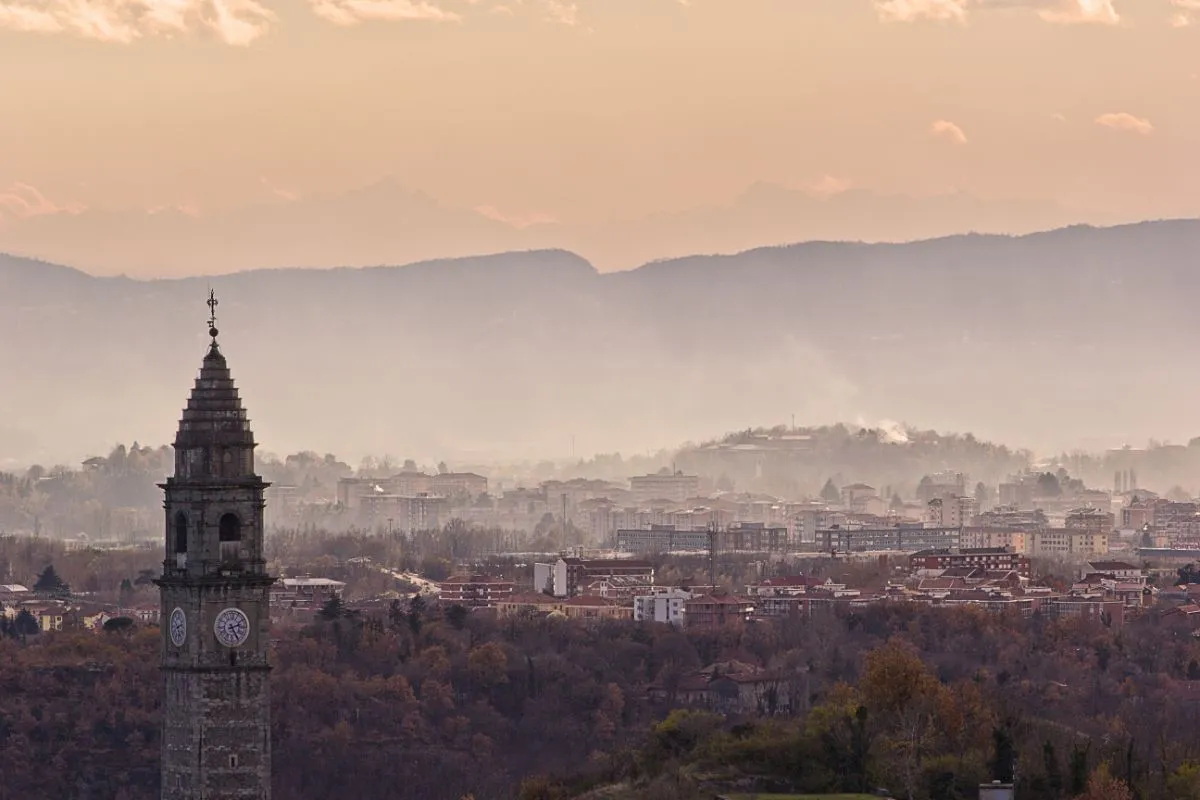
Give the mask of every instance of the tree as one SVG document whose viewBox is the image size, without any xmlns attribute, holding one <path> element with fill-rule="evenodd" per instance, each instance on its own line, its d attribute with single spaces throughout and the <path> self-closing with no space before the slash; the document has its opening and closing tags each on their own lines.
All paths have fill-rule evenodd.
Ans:
<svg viewBox="0 0 1200 800">
<path fill-rule="evenodd" d="M 1004 783 L 1012 783 L 1014 779 L 1015 762 L 1016 756 L 1015 744 L 1008 723 L 993 728 L 993 758 L 989 765 L 992 779 Z"/>
<path fill-rule="evenodd" d="M 865 705 L 885 726 L 891 750 L 895 752 L 899 763 L 897 779 L 903 783 L 906 796 L 911 799 L 917 795 L 922 764 L 929 741 L 933 734 L 939 696 L 944 690 L 939 682 L 919 656 L 913 646 L 904 640 L 895 639 L 866 655 L 859 685 Z"/>
<path fill-rule="evenodd" d="M 1090 743 L 1081 749 L 1078 745 L 1073 746 L 1072 752 L 1069 761 L 1069 770 L 1071 782 L 1071 794 L 1076 795 L 1081 793 L 1087 788 Z"/>
<path fill-rule="evenodd" d="M 325 621 L 333 621 L 344 617 L 348 615 L 348 610 L 345 605 L 344 602 L 338 594 L 332 594 L 317 613 L 317 617 Z"/>
<path fill-rule="evenodd" d="M 830 477 L 827 481 L 820 493 L 821 500 L 828 504 L 836 504 L 840 502 L 841 496 L 839 489 Z"/>
<path fill-rule="evenodd" d="M 1133 800 L 1132 792 L 1127 784 L 1111 775 L 1106 764 L 1102 764 L 1090 777 L 1085 790 L 1076 800 Z"/>
<path fill-rule="evenodd" d="M 53 564 L 48 564 L 39 576 L 34 587 L 34 591 L 42 594 L 61 595 L 65 595 L 70 593 L 70 588 L 59 576 L 54 568 Z"/>
<path fill-rule="evenodd" d="M 1043 497 L 1057 497 L 1062 494 L 1062 490 L 1059 477 L 1053 473 L 1045 472 L 1039 475 L 1036 481 L 1038 496 Z"/>
<path fill-rule="evenodd" d="M 446 611 L 445 614 L 447 620 L 452 627 L 457 630 L 462 630 L 470 613 L 467 608 L 460 604 L 452 604 Z"/>
<path fill-rule="evenodd" d="M 38 634 L 41 630 L 40 626 L 37 620 L 28 609 L 21 608 L 14 621 L 14 627 L 16 635 L 21 637 Z"/>
<path fill-rule="evenodd" d="M 135 627 L 135 623 L 133 619 L 127 616 L 118 616 L 105 621 L 101 629 L 107 633 L 117 633 L 130 631 Z"/>
<path fill-rule="evenodd" d="M 410 601 L 407 618 L 409 626 L 414 636 L 419 635 L 422 626 L 424 609 L 426 605 L 425 601 L 420 593 L 415 593 Z"/>
<path fill-rule="evenodd" d="M 1048 741 L 1043 744 L 1043 763 L 1045 772 L 1046 786 L 1051 800 L 1061 800 L 1063 789 L 1063 779 L 1058 758 L 1052 743 Z"/>
<path fill-rule="evenodd" d="M 981 512 L 987 510 L 991 504 L 991 493 L 987 486 L 982 482 L 978 482 L 975 487 L 974 498 L 977 504 L 978 508 Z"/>
</svg>

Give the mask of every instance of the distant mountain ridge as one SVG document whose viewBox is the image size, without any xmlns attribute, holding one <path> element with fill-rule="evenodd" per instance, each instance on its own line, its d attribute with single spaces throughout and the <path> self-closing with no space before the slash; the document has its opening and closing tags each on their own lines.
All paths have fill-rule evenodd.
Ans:
<svg viewBox="0 0 1200 800">
<path fill-rule="evenodd" d="M 1120 221 L 1108 215 L 1066 209 L 1044 201 L 983 199 L 960 191 L 921 197 L 842 186 L 794 188 L 759 181 L 727 203 L 704 205 L 641 217 L 584 222 L 556 221 L 550 215 L 534 213 L 510 219 L 496 209 L 456 207 L 388 178 L 348 192 L 300 197 L 274 194 L 243 207 L 209 211 L 189 207 L 153 209 L 82 209 L 72 206 L 28 217 L 0 218 L 0 252 L 20 253 L 78 265 L 94 273 L 151 276 L 207 274 L 219 263 L 224 271 L 268 267 L 320 267 L 406 263 L 441 257 L 463 257 L 517 250 L 564 249 L 583 254 L 603 272 L 631 268 L 646 261 L 697 253 L 732 253 L 767 244 L 823 239 L 865 241 L 904 241 L 966 231 L 1023 233 L 1081 221 L 1105 224 Z"/>
<path fill-rule="evenodd" d="M 204 298 L 210 283 L 220 296 L 221 341 L 265 449 L 278 452 L 310 447 L 350 458 L 366 453 L 439 458 L 533 457 L 612 450 L 639 451 L 791 418 L 799 423 L 904 421 L 1040 449 L 1142 442 L 1150 436 L 1185 441 L 1200 430 L 1197 381 L 1190 372 L 1200 327 L 1194 299 L 1200 284 L 1200 220 L 1174 220 L 1104 228 L 1078 226 L 1024 236 L 964 235 L 904 244 L 810 243 L 652 262 L 629 272 L 602 273 L 571 251 L 539 250 L 375 268 L 256 270 L 215 277 L 149 281 L 95 277 L 56 265 L 0 256 L 0 309 L 7 333 L 0 355 L 0 462 L 57 459 L 104 451 L 117 441 L 166 442 L 175 425 L 206 344 Z"/>
</svg>

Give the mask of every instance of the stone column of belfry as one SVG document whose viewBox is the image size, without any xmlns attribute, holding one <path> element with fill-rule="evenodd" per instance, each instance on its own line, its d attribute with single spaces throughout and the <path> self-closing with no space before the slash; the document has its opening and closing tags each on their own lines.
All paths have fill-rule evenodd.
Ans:
<svg viewBox="0 0 1200 800">
<path fill-rule="evenodd" d="M 275 579 L 267 574 L 263 548 L 264 492 L 267 486 L 254 471 L 254 441 L 247 416 L 218 343 L 214 314 L 209 324 L 212 341 L 182 417 L 175 442 L 175 473 L 161 486 L 165 494 L 165 559 L 161 578 L 163 703 L 161 797 L 165 800 L 266 800 L 270 797 L 269 588 Z M 216 299 L 210 295 L 210 305 L 215 311 Z"/>
</svg>

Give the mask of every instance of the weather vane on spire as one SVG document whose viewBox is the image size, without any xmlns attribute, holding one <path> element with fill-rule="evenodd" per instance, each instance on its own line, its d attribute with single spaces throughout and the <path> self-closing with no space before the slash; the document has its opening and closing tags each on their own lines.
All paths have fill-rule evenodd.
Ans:
<svg viewBox="0 0 1200 800">
<path fill-rule="evenodd" d="M 215 291 L 210 288 L 209 297 L 206 302 L 210 309 L 210 316 L 208 321 L 209 325 L 209 335 L 215 340 L 219 332 L 216 326 L 216 309 L 219 303 L 215 296 Z"/>
</svg>

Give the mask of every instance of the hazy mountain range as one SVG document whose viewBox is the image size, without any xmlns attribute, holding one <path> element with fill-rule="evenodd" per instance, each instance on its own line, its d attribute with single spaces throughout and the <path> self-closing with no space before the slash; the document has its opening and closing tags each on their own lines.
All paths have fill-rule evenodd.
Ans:
<svg viewBox="0 0 1200 800">
<path fill-rule="evenodd" d="M 813 240 L 904 241 L 968 231 L 987 233 L 1022 233 L 1080 222 L 1107 224 L 1123 221 L 1103 215 L 1069 210 L 1044 201 L 986 200 L 962 193 L 918 197 L 882 194 L 866 189 L 849 188 L 832 179 L 802 190 L 766 183 L 756 183 L 728 204 L 698 207 L 678 212 L 584 225 L 549 221 L 548 215 L 533 213 L 510 219 L 497 209 L 453 207 L 389 179 L 346 193 L 300 197 L 273 192 L 260 204 L 212 213 L 190 208 L 111 211 L 56 206 L 40 197 L 24 217 L 0 212 L 0 250 L 74 265 L 96 274 L 150 277 L 207 274 L 257 268 L 346 266 L 407 263 L 432 258 L 459 257 L 514 250 L 565 249 L 581 254 L 601 271 L 633 268 L 648 261 L 699 253 L 732 253 L 759 246 Z"/>
<path fill-rule="evenodd" d="M 1020 237 L 969 235 L 905 244 L 813 243 L 651 263 L 629 272 L 600 273 L 581 257 L 561 250 L 525 252 L 370 269 L 259 270 L 211 279 L 220 299 L 221 340 L 265 450 L 282 453 L 308 447 L 354 459 L 365 453 L 422 458 L 494 458 L 638 451 L 759 425 L 896 420 L 1040 449 L 1144 443 L 1151 436 L 1183 442 L 1200 431 L 1200 383 L 1192 372 L 1200 326 L 1195 299 L 1200 288 L 1200 221 L 1142 223 L 1106 229 L 1076 227 Z M 0 352 L 0 459 L 52 461 L 102 452 L 118 441 L 169 442 L 206 347 L 207 278 L 153 281 L 97 277 L 45 263 L 0 256 L 0 314 L 7 331 Z"/>
</svg>

